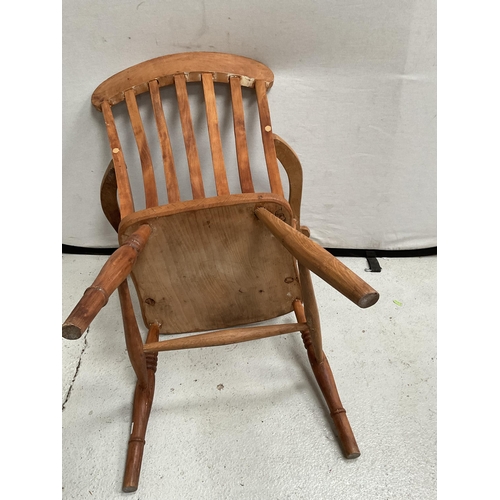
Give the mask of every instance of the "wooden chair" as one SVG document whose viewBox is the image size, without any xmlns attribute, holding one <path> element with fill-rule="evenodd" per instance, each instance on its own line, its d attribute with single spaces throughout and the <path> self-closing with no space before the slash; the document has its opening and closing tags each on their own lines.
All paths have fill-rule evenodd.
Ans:
<svg viewBox="0 0 500 500">
<path fill-rule="evenodd" d="M 133 407 L 133 422 L 125 468 L 123 491 L 129 492 L 137 490 L 147 427 L 153 397 L 158 352 L 235 343 L 295 332 L 301 333 L 311 366 L 329 409 L 345 456 L 356 459 L 360 453 L 336 388 L 334 378 L 323 350 L 319 316 L 310 275 L 312 271 L 361 308 L 369 307 L 378 300 L 378 293 L 324 249 L 310 239 L 308 229 L 300 224 L 302 169 L 296 154 L 272 129 L 266 93 L 273 83 L 274 74 L 265 65 L 247 58 L 228 54 L 199 52 L 163 56 L 131 67 L 111 77 L 98 87 L 92 97 L 92 104 L 103 113 L 113 158 L 103 178 L 101 200 L 105 215 L 118 233 L 119 247 L 108 260 L 63 325 L 63 338 L 78 339 L 114 291 L 118 289 L 128 353 L 137 378 Z M 254 88 L 260 120 L 263 150 L 271 192 L 255 192 L 249 161 L 241 87 Z M 202 82 L 210 146 L 217 196 L 206 197 L 187 91 L 187 82 Z M 182 201 L 160 90 L 168 85 L 174 85 L 181 122 L 193 199 Z M 230 193 L 218 122 L 214 82 L 230 85 L 237 164 L 242 193 Z M 124 155 L 112 109 L 123 100 L 126 104 L 141 163 L 146 207 L 136 211 Z M 168 203 L 159 205 L 151 153 L 136 96 L 149 92 L 163 163 Z M 148 333 L 143 343 L 132 305 L 127 278 L 130 274 L 133 280 Z M 266 326 L 243 326 L 281 316 L 293 311 L 297 319 L 295 323 Z M 289 197 L 285 199 L 277 160 L 285 169 L 289 183 Z M 159 334 L 193 333 L 210 332 L 159 341 Z"/>
</svg>

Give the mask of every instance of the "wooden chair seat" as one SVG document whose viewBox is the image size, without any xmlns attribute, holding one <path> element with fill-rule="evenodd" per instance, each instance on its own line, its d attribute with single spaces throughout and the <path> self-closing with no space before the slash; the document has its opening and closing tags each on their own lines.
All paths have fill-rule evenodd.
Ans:
<svg viewBox="0 0 500 500">
<path fill-rule="evenodd" d="M 92 103 L 103 115 L 112 158 L 101 184 L 101 204 L 107 218 L 118 234 L 119 248 L 114 252 L 63 324 L 63 337 L 74 340 L 80 337 L 114 291 L 118 289 L 128 355 L 137 378 L 132 417 L 133 422 L 126 459 L 123 492 L 135 491 L 138 486 L 148 420 L 153 399 L 158 352 L 235 343 L 300 331 L 314 375 L 330 411 L 344 455 L 355 459 L 360 453 L 323 349 L 319 316 L 310 275 L 312 271 L 361 308 L 371 307 L 378 299 L 378 293 L 309 237 L 309 230 L 300 221 L 302 170 L 299 159 L 290 146 L 273 131 L 267 97 L 274 80 L 273 72 L 262 63 L 243 57 L 227 54 L 198 52 L 169 55 L 143 62 L 114 75 L 99 86 L 92 96 Z M 238 192 L 231 191 L 228 181 L 221 134 L 218 119 L 218 107 L 214 83 L 223 83 L 229 86 L 234 133 L 233 142 L 240 184 Z M 202 172 L 206 175 L 207 162 L 200 160 L 197 144 L 197 128 L 193 125 L 188 85 L 202 85 L 216 196 L 207 197 Z M 192 198 L 182 200 L 178 177 L 179 166 L 174 155 L 164 107 L 174 105 L 165 101 L 161 88 L 174 86 Z M 138 209 L 129 178 L 127 152 L 115 121 L 114 106 L 126 107 L 142 173 L 145 206 Z M 251 165 L 246 132 L 248 119 L 244 111 L 242 87 L 253 89 L 253 98 L 258 110 L 265 171 L 258 172 L 258 165 Z M 135 285 L 147 334 L 145 342 L 137 324 L 128 284 L 129 275 Z M 292 312 L 298 322 L 267 326 L 247 326 L 256 323 Z M 159 203 L 157 176 L 159 170 L 163 171 L 168 203 Z M 256 175 L 268 177 L 269 191 L 256 193 L 253 180 Z M 149 93 L 149 111 L 141 111 L 137 97 Z M 288 176 L 289 189 L 286 197 L 282 186 L 279 162 Z M 156 128 L 156 140 L 152 141 L 144 122 L 149 117 Z M 160 341 L 159 334 L 194 333 L 187 336 Z M 152 154 L 150 146 L 154 142 L 160 147 L 159 155 Z M 154 158 L 161 158 L 162 168 L 154 168 Z"/>
<path fill-rule="evenodd" d="M 275 195 L 267 193 L 253 194 L 230 195 L 176 203 L 147 209 L 127 216 L 120 224 L 119 240 L 122 244 L 141 225 L 147 222 L 152 228 L 152 233 L 131 274 L 138 293 L 143 316 L 146 327 L 158 321 L 161 335 L 218 329 L 264 321 L 293 311 L 292 300 L 301 297 L 298 275 L 293 257 L 259 221 L 254 212 L 256 207 L 264 207 L 290 224 L 292 220 L 292 210 L 286 201 Z"/>
</svg>

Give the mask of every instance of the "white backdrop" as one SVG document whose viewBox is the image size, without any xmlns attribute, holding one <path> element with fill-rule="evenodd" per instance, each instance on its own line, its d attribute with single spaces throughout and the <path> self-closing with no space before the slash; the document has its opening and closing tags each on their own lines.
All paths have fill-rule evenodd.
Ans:
<svg viewBox="0 0 500 500">
<path fill-rule="evenodd" d="M 113 74 L 141 61 L 172 53 L 203 50 L 238 54 L 256 59 L 269 66 L 275 74 L 275 83 L 268 95 L 274 131 L 288 142 L 300 157 L 304 171 L 304 185 L 302 223 L 310 227 L 313 238 L 325 247 L 373 249 L 415 249 L 436 246 L 436 0 L 314 0 L 256 0 L 252 2 L 213 0 L 143 0 L 65 0 L 63 8 L 63 244 L 92 247 L 111 247 L 117 245 L 116 235 L 101 212 L 98 194 L 102 175 L 111 158 L 102 117 L 90 104 L 91 94 L 100 83 Z"/>
</svg>

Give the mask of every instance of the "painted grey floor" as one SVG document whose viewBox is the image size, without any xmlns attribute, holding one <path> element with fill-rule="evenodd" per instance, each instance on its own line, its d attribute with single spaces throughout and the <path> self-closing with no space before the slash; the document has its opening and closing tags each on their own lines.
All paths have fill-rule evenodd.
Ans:
<svg viewBox="0 0 500 500">
<path fill-rule="evenodd" d="M 117 294 L 113 295 L 80 341 L 62 341 L 63 370 L 62 393 L 63 408 L 62 495 L 64 499 L 242 499 L 399 499 L 435 499 L 436 493 L 436 257 L 380 259 L 382 273 L 364 273 L 367 263 L 363 258 L 340 258 L 380 292 L 381 298 L 373 308 L 361 310 L 313 275 L 324 338 L 324 347 L 362 454 L 357 460 L 345 460 L 336 441 L 327 412 L 309 366 L 299 333 L 235 345 L 159 354 L 155 399 L 148 427 L 139 491 L 127 494 L 121 492 L 135 378 L 127 356 Z M 105 261 L 107 257 L 63 255 L 63 312 L 64 320 Z M 291 316 L 278 319 L 278 323 L 294 320 Z"/>
</svg>

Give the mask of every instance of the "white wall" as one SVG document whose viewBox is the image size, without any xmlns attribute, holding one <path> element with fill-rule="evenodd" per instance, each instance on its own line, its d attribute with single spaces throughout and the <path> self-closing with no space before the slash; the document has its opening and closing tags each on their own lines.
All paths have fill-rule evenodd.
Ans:
<svg viewBox="0 0 500 500">
<path fill-rule="evenodd" d="M 102 116 L 90 105 L 90 96 L 99 83 L 113 74 L 141 61 L 171 53 L 202 50 L 233 53 L 253 58 L 267 64 L 275 73 L 275 83 L 269 94 L 274 131 L 288 142 L 300 156 L 304 170 L 303 223 L 311 228 L 313 238 L 325 247 L 391 249 L 423 248 L 437 245 L 436 232 L 436 6 L 434 0 L 315 0 L 257 0 L 252 2 L 191 0 L 177 1 L 71 0 L 63 4 L 63 243 L 82 246 L 108 247 L 117 245 L 116 235 L 101 212 L 99 201 L 100 182 L 110 157 Z"/>
</svg>

